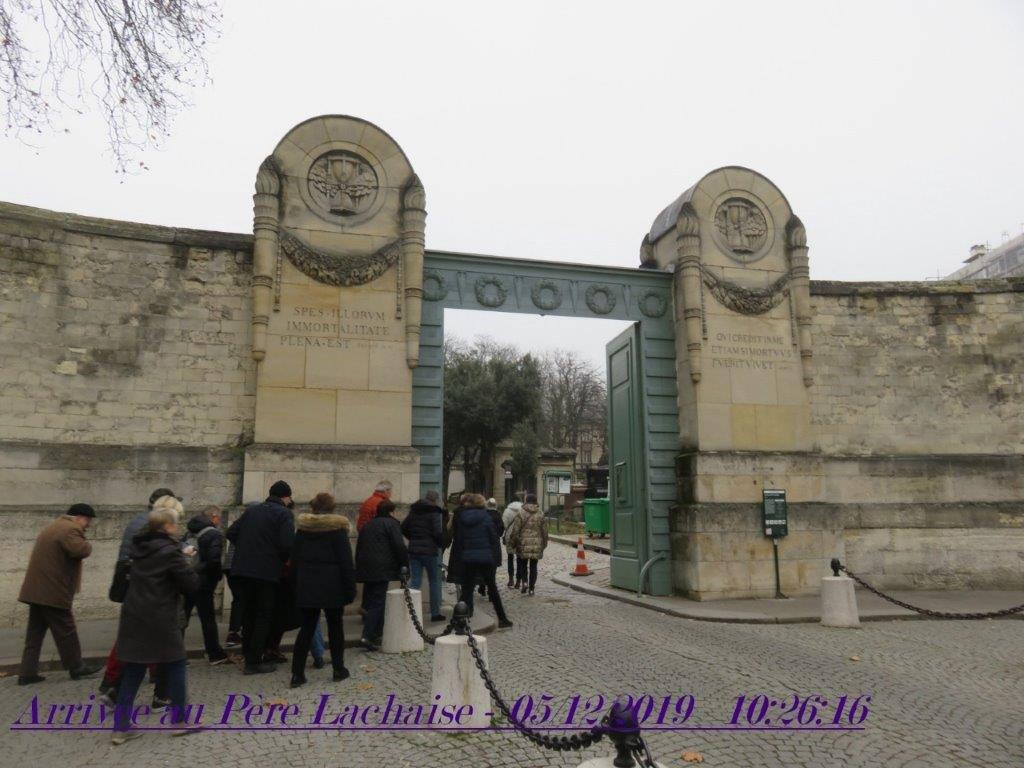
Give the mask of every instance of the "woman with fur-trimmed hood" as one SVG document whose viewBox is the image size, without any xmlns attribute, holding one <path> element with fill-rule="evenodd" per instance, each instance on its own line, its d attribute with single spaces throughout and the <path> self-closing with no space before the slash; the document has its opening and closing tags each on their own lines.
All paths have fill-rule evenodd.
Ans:
<svg viewBox="0 0 1024 768">
<path fill-rule="evenodd" d="M 295 536 L 291 554 L 291 570 L 295 582 L 296 602 L 303 620 L 293 650 L 291 688 L 305 684 L 305 665 L 321 610 L 326 614 L 334 681 L 341 681 L 350 676 L 343 663 L 344 641 L 342 618 L 344 606 L 353 601 L 356 593 L 355 573 L 349 537 L 349 521 L 346 516 L 334 513 L 336 506 L 334 497 L 328 493 L 319 493 L 311 502 L 311 512 L 297 515 Z"/>
</svg>

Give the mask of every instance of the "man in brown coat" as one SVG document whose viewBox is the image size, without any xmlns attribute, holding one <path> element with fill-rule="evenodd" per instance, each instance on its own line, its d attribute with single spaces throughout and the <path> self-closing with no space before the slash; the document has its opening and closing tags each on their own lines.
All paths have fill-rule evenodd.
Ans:
<svg viewBox="0 0 1024 768">
<path fill-rule="evenodd" d="M 75 593 L 80 589 L 82 561 L 91 554 L 92 548 L 84 534 L 95 515 L 93 508 L 86 504 L 73 504 L 66 513 L 43 529 L 36 539 L 18 599 L 29 605 L 29 616 L 24 649 L 18 681 L 19 686 L 40 682 L 44 679 L 38 672 L 41 646 L 47 630 L 51 631 L 63 665 L 74 680 L 96 673 L 100 667 L 84 665 L 71 606 Z"/>
</svg>

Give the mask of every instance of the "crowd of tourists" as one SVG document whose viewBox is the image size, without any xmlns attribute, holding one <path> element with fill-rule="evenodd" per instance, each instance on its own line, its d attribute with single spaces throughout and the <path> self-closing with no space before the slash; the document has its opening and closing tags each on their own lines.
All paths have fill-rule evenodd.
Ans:
<svg viewBox="0 0 1024 768">
<path fill-rule="evenodd" d="M 312 655 L 314 668 L 324 668 L 328 652 L 335 682 L 345 681 L 343 614 L 362 584 L 360 645 L 368 652 L 378 651 L 382 643 L 387 589 L 408 569 L 411 588 L 419 589 L 426 573 L 431 621 L 442 622 L 442 579 L 454 584 L 472 617 L 475 593 L 492 601 L 500 629 L 512 628 L 497 583 L 497 571 L 505 560 L 510 590 L 533 596 L 547 537 L 547 523 L 532 494 L 499 512 L 496 501 L 475 493 L 464 493 L 451 513 L 434 490 L 415 502 L 401 522 L 396 518 L 391 483 L 383 480 L 358 509 L 355 555 L 350 545 L 350 522 L 329 492 L 316 494 L 306 511 L 297 511 L 288 482 L 276 481 L 264 502 L 250 505 L 224 531 L 219 508 L 210 506 L 185 521 L 184 500 L 167 487 L 152 492 L 148 507 L 130 519 L 123 532 L 108 596 L 121 607 L 116 639 L 104 666 L 84 662 L 71 605 L 80 587 L 83 562 L 93 551 L 85 533 L 97 515 L 91 505 L 75 504 L 38 534 L 18 599 L 30 607 L 18 685 L 32 685 L 45 679 L 39 672 L 40 650 L 47 630 L 52 634 L 62 664 L 74 680 L 103 673 L 100 700 L 114 708 L 114 745 L 142 735 L 130 727 L 130 713 L 148 671 L 153 688 L 152 710 L 167 708 L 175 736 L 194 732 L 185 722 L 187 655 L 183 636 L 194 611 L 199 618 L 207 661 L 216 667 L 233 661 L 227 649 L 240 647 L 245 675 L 268 674 L 290 659 L 280 650 L 284 633 L 298 629 L 291 656 L 291 688 L 305 684 L 308 657 Z M 230 594 L 227 636 L 221 645 L 214 596 L 223 579 Z M 327 645 L 321 633 L 321 614 L 326 618 Z"/>
</svg>

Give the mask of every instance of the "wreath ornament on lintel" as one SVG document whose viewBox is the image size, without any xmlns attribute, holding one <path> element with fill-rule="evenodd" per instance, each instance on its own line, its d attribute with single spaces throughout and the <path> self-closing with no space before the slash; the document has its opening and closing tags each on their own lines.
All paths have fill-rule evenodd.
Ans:
<svg viewBox="0 0 1024 768">
<path fill-rule="evenodd" d="M 478 303 L 489 308 L 496 308 L 502 306 L 506 301 L 508 292 L 502 280 L 495 276 L 482 276 L 475 281 L 474 288 L 476 298 Z M 488 286 L 494 286 L 494 293 L 488 291 Z"/>
<path fill-rule="evenodd" d="M 448 291 L 447 279 L 444 274 L 436 270 L 425 270 L 423 277 L 423 296 L 426 301 L 441 301 L 447 297 Z"/>
<path fill-rule="evenodd" d="M 563 296 L 561 288 L 554 281 L 548 280 L 541 280 L 531 289 L 531 298 L 534 305 L 541 310 L 552 311 L 558 308 L 561 304 L 563 300 Z M 549 295 L 545 296 L 548 291 Z"/>
<path fill-rule="evenodd" d="M 318 282 L 333 286 L 350 286 L 366 284 L 380 277 L 392 266 L 397 263 L 401 255 L 400 241 L 396 240 L 387 244 L 373 253 L 359 256 L 331 254 L 310 246 L 283 228 L 279 233 L 279 245 L 281 250 L 299 271 Z"/>
<path fill-rule="evenodd" d="M 643 315 L 649 318 L 656 319 L 662 317 L 665 313 L 667 309 L 667 302 L 665 296 L 659 292 L 654 290 L 648 290 L 638 297 L 637 303 L 640 311 Z"/>
<path fill-rule="evenodd" d="M 588 287 L 585 294 L 585 300 L 588 307 L 594 314 L 601 315 L 605 315 L 611 313 L 616 306 L 617 300 L 610 286 L 599 284 L 593 284 Z M 604 297 L 603 303 L 599 303 L 597 298 L 599 294 Z"/>
</svg>

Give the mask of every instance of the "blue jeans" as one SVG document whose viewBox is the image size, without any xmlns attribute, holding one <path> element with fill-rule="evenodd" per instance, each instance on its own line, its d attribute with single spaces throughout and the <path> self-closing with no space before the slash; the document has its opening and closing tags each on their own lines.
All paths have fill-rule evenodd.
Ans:
<svg viewBox="0 0 1024 768">
<path fill-rule="evenodd" d="M 416 590 L 420 588 L 422 577 L 422 570 L 426 569 L 429 582 L 429 597 L 431 616 L 440 615 L 441 601 L 440 560 L 438 555 L 425 555 L 409 554 L 411 577 L 410 587 Z"/>
<path fill-rule="evenodd" d="M 115 731 L 128 731 L 131 725 L 131 713 L 136 695 L 147 670 L 147 664 L 126 662 L 122 671 L 115 710 Z M 184 720 L 185 712 L 187 659 L 161 664 L 168 696 L 171 702 L 171 721 L 176 724 Z"/>
<path fill-rule="evenodd" d="M 325 651 L 325 645 L 323 640 L 319 616 L 318 616 L 315 629 L 311 641 L 311 652 L 314 660 L 319 661 L 323 660 Z"/>
</svg>

